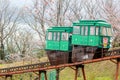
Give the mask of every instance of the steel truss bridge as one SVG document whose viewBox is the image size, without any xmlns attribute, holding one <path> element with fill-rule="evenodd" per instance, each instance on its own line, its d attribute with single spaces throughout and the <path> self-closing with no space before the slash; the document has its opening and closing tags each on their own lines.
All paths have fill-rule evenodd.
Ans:
<svg viewBox="0 0 120 80">
<path fill-rule="evenodd" d="M 109 51 L 108 50 L 107 56 L 101 58 L 89 60 L 84 61 L 80 62 L 71 63 L 58 65 L 53 66 L 49 64 L 51 63 L 47 62 L 46 62 L 34 64 L 21 66 L 15 67 L 4 68 L 0 69 L 0 77 L 4 77 L 6 79 L 4 80 L 8 80 L 7 79 L 9 76 L 11 80 L 12 80 L 12 76 L 15 74 L 20 74 L 30 72 L 39 72 L 38 75 L 38 79 L 40 80 L 41 78 L 41 73 L 44 73 L 45 75 L 45 80 L 47 80 L 47 76 L 46 71 L 52 69 L 56 69 L 57 73 L 57 78 L 55 79 L 59 80 L 59 76 L 60 68 L 69 67 L 74 70 L 75 70 L 75 76 L 74 80 L 77 80 L 78 68 L 81 68 L 82 70 L 84 80 L 87 80 L 86 77 L 84 69 L 84 64 L 92 63 L 97 62 L 108 60 L 110 60 L 116 64 L 116 67 L 115 80 L 118 80 L 119 71 L 120 61 L 120 49 L 117 50 Z"/>
</svg>

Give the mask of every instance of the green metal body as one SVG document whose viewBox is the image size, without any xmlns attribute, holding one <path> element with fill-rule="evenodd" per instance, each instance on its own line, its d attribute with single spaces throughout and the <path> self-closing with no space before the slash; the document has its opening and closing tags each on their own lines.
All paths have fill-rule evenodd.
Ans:
<svg viewBox="0 0 120 80">
<path fill-rule="evenodd" d="M 107 29 L 111 29 L 111 25 L 106 22 L 102 20 L 81 20 L 78 22 L 73 23 L 73 30 L 72 41 L 72 45 L 76 45 L 87 46 L 94 46 L 100 48 L 104 47 L 105 48 L 110 48 L 110 40 L 111 36 L 106 33 L 106 35 L 102 35 L 101 33 L 102 33 L 103 26 L 107 31 Z M 104 43 L 103 39 L 106 38 L 107 38 L 108 42 L 107 40 L 107 44 L 105 43 Z M 75 31 L 75 27 L 77 27 L 77 34 Z M 91 29 L 92 26 L 94 32 L 91 31 Z M 83 30 L 83 27 L 87 27 L 85 28 Z M 91 35 L 91 32 L 92 32 L 93 35 Z"/>
<path fill-rule="evenodd" d="M 110 41 L 111 35 L 108 35 L 109 32 L 106 31 L 104 36 L 103 34 L 103 29 L 107 30 L 110 29 L 111 29 L 111 25 L 105 21 L 101 20 L 81 20 L 77 22 L 75 22 L 73 23 L 73 27 L 58 26 L 49 28 L 47 31 L 46 40 L 46 45 L 45 49 L 48 50 L 52 50 L 65 51 L 70 52 L 72 49 L 72 45 L 88 46 L 102 48 L 110 48 Z M 63 33 L 67 34 L 68 38 L 67 36 L 67 40 L 62 40 L 62 35 Z M 76 29 L 78 31 L 75 31 L 75 27 L 77 26 L 78 29 Z M 107 39 L 107 42 L 104 42 L 104 39 Z M 51 35 L 48 34 L 50 33 Z M 50 35 L 50 40 L 49 38 Z"/>
<path fill-rule="evenodd" d="M 72 50 L 71 42 L 70 38 L 71 40 L 71 35 L 70 34 L 72 33 L 73 29 L 72 27 L 53 27 L 47 30 L 47 34 L 46 38 L 47 36 L 46 41 L 46 48 L 44 49 L 49 50 L 55 50 L 64 51 L 68 51 L 68 52 Z M 66 40 L 62 40 L 62 35 L 63 33 L 67 34 L 67 39 L 65 36 Z M 49 39 L 49 35 L 51 38 L 52 39 Z M 51 35 L 48 34 L 51 33 Z"/>
</svg>

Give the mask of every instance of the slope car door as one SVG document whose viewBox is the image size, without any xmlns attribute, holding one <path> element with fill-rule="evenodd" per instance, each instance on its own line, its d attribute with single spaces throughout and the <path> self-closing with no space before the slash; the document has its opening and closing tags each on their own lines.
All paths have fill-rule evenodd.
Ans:
<svg viewBox="0 0 120 80">
<path fill-rule="evenodd" d="M 101 45 L 102 43 L 101 47 L 106 48 L 110 48 L 110 37 L 112 36 L 112 32 L 111 28 L 103 27 L 102 26 L 100 31 L 101 33 L 100 37 L 101 39 Z"/>
<path fill-rule="evenodd" d="M 60 46 L 60 50 L 64 51 L 68 51 L 69 49 L 69 34 L 66 32 L 62 32 L 61 35 Z"/>
<path fill-rule="evenodd" d="M 80 33 L 81 31 L 80 36 L 80 44 L 86 46 L 88 45 L 88 26 L 80 26 Z"/>
<path fill-rule="evenodd" d="M 88 43 L 89 46 L 99 46 L 99 27 L 95 26 L 90 26 L 89 38 Z"/>
</svg>

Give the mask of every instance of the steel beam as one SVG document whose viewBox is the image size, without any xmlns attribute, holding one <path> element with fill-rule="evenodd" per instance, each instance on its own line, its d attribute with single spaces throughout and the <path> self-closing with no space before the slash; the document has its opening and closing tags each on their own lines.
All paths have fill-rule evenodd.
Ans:
<svg viewBox="0 0 120 80">
<path fill-rule="evenodd" d="M 78 72 L 78 67 L 76 67 L 75 72 L 75 79 L 73 80 L 77 80 Z"/>
<path fill-rule="evenodd" d="M 56 70 L 56 80 L 59 80 L 59 76 L 60 70 L 59 68 L 57 69 Z"/>
<path fill-rule="evenodd" d="M 71 67 L 70 68 L 74 70 L 75 70 L 75 76 L 74 80 L 77 80 L 78 75 L 78 71 L 80 67 L 82 70 L 82 72 L 84 80 L 86 80 L 85 72 L 84 69 L 84 65 L 78 65 L 74 67 L 76 68 L 75 69 Z"/>
<path fill-rule="evenodd" d="M 85 72 L 84 67 L 83 65 L 82 70 L 82 72 L 84 80 L 86 80 Z"/>
<path fill-rule="evenodd" d="M 45 77 L 44 75 L 45 79 L 46 80 L 47 80 L 47 75 L 46 71 L 39 71 L 39 75 L 38 79 L 41 80 L 41 74 L 44 73 Z"/>
</svg>

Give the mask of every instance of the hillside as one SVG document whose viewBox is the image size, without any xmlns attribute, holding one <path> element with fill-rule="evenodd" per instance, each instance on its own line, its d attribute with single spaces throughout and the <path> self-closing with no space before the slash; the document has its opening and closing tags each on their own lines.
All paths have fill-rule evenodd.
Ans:
<svg viewBox="0 0 120 80">
<path fill-rule="evenodd" d="M 110 61 L 102 61 L 104 62 L 100 62 L 88 64 L 85 65 L 85 69 L 87 80 L 113 80 L 114 79 L 114 75 L 116 70 L 116 65 Z M 70 69 L 72 68 L 66 67 L 68 68 L 64 68 L 60 73 L 60 80 L 74 80 L 74 72 L 75 74 L 74 70 Z M 19 79 L 23 80 L 21 79 L 26 80 L 31 80 L 29 79 L 33 80 L 38 76 L 34 73 L 25 73 L 23 74 L 15 75 L 13 76 L 13 80 L 21 80 Z M 79 69 L 78 80 L 83 80 L 81 69 Z M 0 80 L 3 80 L 3 78 L 0 78 Z"/>
</svg>

